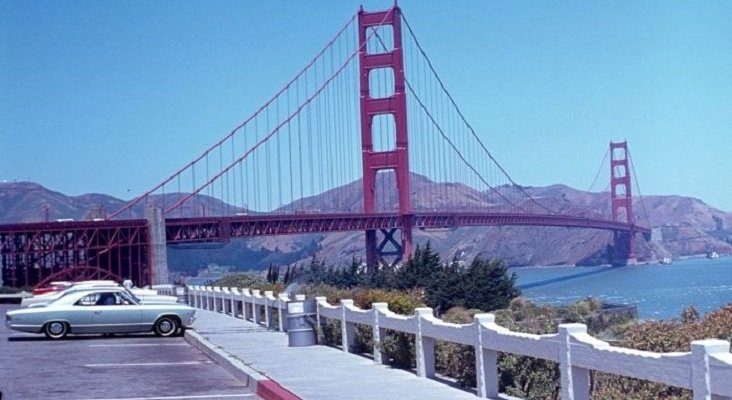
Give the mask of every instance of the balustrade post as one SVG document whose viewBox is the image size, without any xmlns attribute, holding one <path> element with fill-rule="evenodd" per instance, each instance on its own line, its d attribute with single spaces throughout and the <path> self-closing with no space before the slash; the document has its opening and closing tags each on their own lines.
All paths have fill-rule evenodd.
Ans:
<svg viewBox="0 0 732 400">
<path fill-rule="evenodd" d="M 350 352 L 353 348 L 355 344 L 355 324 L 347 322 L 346 317 L 346 307 L 352 307 L 354 303 L 352 299 L 342 299 L 341 302 L 341 314 L 342 316 L 341 321 L 342 341 L 343 351 Z"/>
<path fill-rule="evenodd" d="M 233 288 L 232 291 L 233 298 L 232 299 L 233 303 L 234 315 L 233 313 L 234 318 L 238 318 L 239 312 L 239 305 L 238 305 L 241 301 L 241 291 L 237 288 Z M 242 319 L 243 317 L 243 310 L 242 312 Z M 243 304 L 242 302 L 242 306 L 243 308 Z"/>
<path fill-rule="evenodd" d="M 483 338 L 482 332 L 484 328 L 483 325 L 495 325 L 495 316 L 492 314 L 476 314 L 474 317 L 474 324 L 476 327 L 476 339 L 475 344 L 476 366 L 477 393 L 479 398 L 498 398 L 499 393 L 497 359 L 498 355 L 497 351 L 484 348 Z"/>
<path fill-rule="evenodd" d="M 691 345 L 692 371 L 692 382 L 693 400 L 728 400 L 730 397 L 717 396 L 712 393 L 711 371 L 710 364 L 710 356 L 714 354 L 729 354 L 730 348 L 730 342 L 722 340 L 707 339 L 703 340 L 692 341 Z"/>
<path fill-rule="evenodd" d="M 265 314 L 265 322 L 267 329 L 270 329 L 272 325 L 272 305 L 270 299 L 273 295 L 273 291 L 266 291 L 264 292 Z"/>
<path fill-rule="evenodd" d="M 241 290 L 242 294 L 242 308 L 243 318 L 245 321 L 250 319 L 252 314 L 251 310 L 251 306 L 247 303 L 247 299 L 251 299 L 251 293 L 249 289 L 248 288 L 244 288 Z"/>
<path fill-rule="evenodd" d="M 206 287 L 206 298 L 207 310 L 211 311 L 211 299 L 213 292 L 213 288 L 211 287 Z"/>
<path fill-rule="evenodd" d="M 416 351 L 417 373 L 418 376 L 424 378 L 431 378 L 435 376 L 435 368 L 434 351 L 435 339 L 424 336 L 422 332 L 422 325 L 428 323 L 426 320 L 433 316 L 433 311 L 431 308 L 421 307 L 415 309 L 415 315 L 417 319 L 416 341 L 415 345 Z"/>
<path fill-rule="evenodd" d="M 230 288 L 230 313 L 233 318 L 237 318 L 236 317 L 237 311 L 236 313 L 235 295 L 234 288 Z"/>
<path fill-rule="evenodd" d="M 373 338 L 373 352 L 374 362 L 377 364 L 383 364 L 387 357 L 387 356 L 384 350 L 383 341 L 386 336 L 386 329 L 380 327 L 379 319 L 381 315 L 385 314 L 388 310 L 388 303 L 382 302 L 372 304 L 373 322 L 372 328 Z"/>
<path fill-rule="evenodd" d="M 572 335 L 577 334 L 587 334 L 587 327 L 583 324 L 571 323 L 573 324 L 559 324 L 559 352 L 562 400 L 589 400 L 590 388 L 589 370 L 572 365 L 571 349 L 573 340 Z"/>
<path fill-rule="evenodd" d="M 222 287 L 221 301 L 222 305 L 222 313 L 226 316 L 229 312 L 228 308 L 230 295 L 231 293 L 229 288 L 227 287 Z"/>
<path fill-rule="evenodd" d="M 253 314 L 253 322 L 258 325 L 260 321 L 259 318 L 259 306 L 257 303 L 258 298 L 260 297 L 260 290 L 256 289 L 252 289 L 252 302 L 253 306 L 252 310 Z"/>
<path fill-rule="evenodd" d="M 278 316 L 279 328 L 280 332 L 287 332 L 287 327 L 285 326 L 285 322 L 287 313 L 287 309 L 286 305 L 289 300 L 288 296 L 284 294 L 278 294 Z"/>
</svg>

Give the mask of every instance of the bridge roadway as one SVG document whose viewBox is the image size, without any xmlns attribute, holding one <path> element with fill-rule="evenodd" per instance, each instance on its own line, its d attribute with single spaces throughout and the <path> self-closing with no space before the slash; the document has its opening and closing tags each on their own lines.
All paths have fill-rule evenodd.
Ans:
<svg viewBox="0 0 732 400">
<path fill-rule="evenodd" d="M 401 228 L 405 225 L 405 218 L 411 218 L 413 227 L 419 229 L 433 229 L 472 226 L 542 226 L 593 229 L 650 234 L 650 228 L 602 219 L 563 215 L 547 214 L 491 213 L 467 212 L 442 213 L 438 212 L 420 212 L 405 216 L 394 213 L 354 214 L 299 214 L 180 218 L 167 218 L 165 222 L 167 244 L 179 244 L 224 241 L 234 238 L 270 235 L 283 235 L 322 232 L 362 231 L 369 230 Z M 130 220 L 74 221 L 12 224 L 0 225 L 0 236 L 23 235 L 34 238 L 40 235 L 83 230 L 88 232 L 87 237 L 97 237 L 94 233 L 99 230 L 108 230 L 116 232 L 120 228 L 143 230 L 134 236 L 146 236 L 147 221 L 143 219 Z M 120 240 L 121 234 L 111 234 L 109 240 Z"/>
<path fill-rule="evenodd" d="M 413 372 L 394 368 L 381 364 L 375 364 L 371 359 L 347 353 L 335 348 L 319 345 L 304 347 L 288 347 L 287 333 L 266 330 L 262 326 L 240 319 L 235 319 L 220 313 L 197 309 L 198 318 L 192 329 L 186 332 L 186 339 L 227 367 L 239 370 L 239 375 L 245 375 L 258 382 L 257 391 L 265 399 L 295 400 L 299 399 L 310 400 L 371 400 L 376 399 L 393 400 L 446 400 L 474 400 L 478 398 L 473 391 L 465 391 L 446 381 L 420 378 Z M 262 381 L 274 388 L 271 396 L 262 395 Z M 517 399 L 501 395 L 502 400 Z"/>
<path fill-rule="evenodd" d="M 168 244 L 178 244 L 225 241 L 231 238 L 270 235 L 282 235 L 320 232 L 357 231 L 400 228 L 404 226 L 407 218 L 412 219 L 413 228 L 426 229 L 450 228 L 469 226 L 546 226 L 593 229 L 650 234 L 649 228 L 606 220 L 564 215 L 546 214 L 492 213 L 466 212 L 446 213 L 442 212 L 421 212 L 403 217 L 396 213 L 354 214 L 306 214 L 245 216 L 194 218 L 166 218 L 166 235 Z"/>
</svg>

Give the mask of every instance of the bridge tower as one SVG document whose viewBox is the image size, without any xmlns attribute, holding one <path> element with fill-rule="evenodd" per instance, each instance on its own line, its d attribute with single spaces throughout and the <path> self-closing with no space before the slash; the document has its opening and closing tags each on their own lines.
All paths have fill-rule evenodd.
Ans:
<svg viewBox="0 0 732 400">
<path fill-rule="evenodd" d="M 630 232 L 614 231 L 614 247 L 615 251 L 613 263 L 630 264 L 635 263 L 636 258 L 634 244 L 635 228 L 632 205 L 633 201 L 631 186 L 631 176 L 629 166 L 629 159 L 627 141 L 615 143 L 610 142 L 611 168 L 611 196 L 612 218 L 613 222 L 621 222 L 629 224 L 631 228 Z"/>
<path fill-rule="evenodd" d="M 385 256 L 393 256 L 392 266 L 411 255 L 413 218 L 409 194 L 409 166 L 406 99 L 401 28 L 401 10 L 395 6 L 387 11 L 369 13 L 361 9 L 358 15 L 359 30 L 360 96 L 364 207 L 364 213 L 369 214 L 376 213 L 376 178 L 379 171 L 392 170 L 396 179 L 399 217 L 401 221 L 401 244 L 395 239 L 396 229 L 380 230 L 383 237 L 377 246 L 377 229 L 366 230 L 366 260 L 368 268 L 373 268 L 379 262 L 386 263 Z M 392 115 L 394 123 L 395 148 L 383 151 L 375 151 L 372 130 L 374 117 L 380 115 Z M 370 73 L 378 69 L 390 69 L 393 74 L 394 87 L 392 96 L 380 98 L 372 98 L 369 83 Z M 369 32 L 383 26 L 391 26 L 393 48 L 384 52 L 369 52 Z M 374 34 L 371 40 L 379 40 Z"/>
</svg>

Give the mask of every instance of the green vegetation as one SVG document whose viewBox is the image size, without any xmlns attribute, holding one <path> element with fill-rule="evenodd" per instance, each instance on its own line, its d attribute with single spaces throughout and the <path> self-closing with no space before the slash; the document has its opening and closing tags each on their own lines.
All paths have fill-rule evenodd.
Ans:
<svg viewBox="0 0 732 400">
<path fill-rule="evenodd" d="M 516 279 L 514 273 L 509 276 L 505 264 L 501 261 L 476 258 L 465 268 L 455 261 L 444 265 L 428 241 L 424 247 L 417 246 L 414 255 L 402 267 L 395 270 L 387 267 L 381 267 L 371 271 L 366 271 L 359 260 L 353 260 L 346 268 L 326 267 L 318 259 L 313 259 L 303 276 L 304 283 L 328 285 L 339 289 L 366 288 L 407 291 L 418 290 L 424 293 L 420 298 L 422 303 L 436 310 L 438 315 L 455 306 L 478 309 L 489 311 L 505 308 L 512 299 L 521 293 L 514 285 Z"/>
</svg>

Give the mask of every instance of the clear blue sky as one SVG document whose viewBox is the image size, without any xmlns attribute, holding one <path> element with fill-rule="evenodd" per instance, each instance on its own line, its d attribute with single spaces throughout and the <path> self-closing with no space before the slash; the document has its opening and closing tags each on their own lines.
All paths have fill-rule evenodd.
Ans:
<svg viewBox="0 0 732 400">
<path fill-rule="evenodd" d="M 401 7 L 446 84 L 490 149 L 518 183 L 537 186 L 561 183 L 587 190 L 610 140 L 628 139 L 643 194 L 677 194 L 697 197 L 723 210 L 732 211 L 732 191 L 729 187 L 732 170 L 732 1 L 677 2 L 673 1 L 559 2 L 401 1 Z M 154 1 L 5 1 L 0 2 L 0 180 L 32 180 L 72 196 L 96 191 L 127 199 L 144 191 L 187 162 L 255 110 L 311 58 L 359 7 L 355 1 Z M 366 2 L 366 9 L 381 9 L 393 4 L 389 1 Z"/>
</svg>

